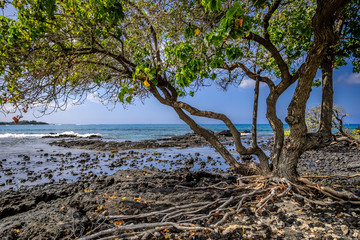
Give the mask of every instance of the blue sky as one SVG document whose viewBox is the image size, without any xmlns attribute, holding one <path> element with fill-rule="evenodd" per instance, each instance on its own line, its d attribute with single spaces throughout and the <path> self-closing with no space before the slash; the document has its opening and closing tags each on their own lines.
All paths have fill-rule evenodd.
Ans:
<svg viewBox="0 0 360 240">
<path fill-rule="evenodd" d="M 59 111 L 36 119 L 31 112 L 25 114 L 24 119 L 31 120 L 45 121 L 50 123 L 83 124 L 153 124 L 176 123 L 182 123 L 174 111 L 170 107 L 160 104 L 155 98 L 149 98 L 145 100 L 144 104 L 138 101 L 131 105 L 127 105 L 125 109 L 120 103 L 111 112 L 95 99 L 89 98 L 83 105 L 71 106 L 65 111 Z M 187 97 L 182 100 L 187 102 L 200 109 L 214 111 L 226 114 L 234 123 L 250 123 L 252 116 L 252 106 L 254 93 L 252 80 L 246 80 L 238 87 L 233 87 L 225 92 L 214 86 L 203 88 L 193 97 Z M 335 104 L 342 106 L 351 116 L 344 118 L 347 123 L 360 123 L 360 74 L 353 74 L 350 65 L 334 71 L 334 100 Z M 287 111 L 287 107 L 291 99 L 292 94 L 296 85 L 294 84 L 291 88 L 287 90 L 279 100 L 277 105 L 279 117 L 284 121 Z M 259 119 L 258 123 L 268 123 L 265 116 L 265 100 L 268 94 L 267 87 L 260 87 Z M 307 106 L 312 107 L 321 104 L 321 87 L 312 90 Z M 221 123 L 212 119 L 196 118 L 199 123 Z M 0 121 L 11 121 L 12 115 L 4 116 L 0 114 Z"/>
<path fill-rule="evenodd" d="M 120 103 L 111 111 L 95 99 L 89 98 L 83 105 L 75 106 L 71 106 L 65 111 L 60 111 L 38 118 L 34 117 L 35 112 L 30 111 L 24 115 L 24 120 L 32 120 L 43 121 L 51 123 L 74 124 L 153 124 L 176 123 L 182 123 L 174 111 L 170 107 L 162 105 L 153 98 L 146 99 L 144 104 L 138 101 L 131 105 L 127 105 L 125 109 Z M 204 88 L 197 92 L 194 97 L 187 97 L 182 100 L 202 110 L 209 110 L 225 114 L 235 123 L 250 123 L 252 116 L 252 106 L 254 93 L 252 80 L 246 80 L 238 87 L 233 87 L 225 92 L 214 86 Z M 352 67 L 350 65 L 334 71 L 334 103 L 343 107 L 351 115 L 345 119 L 346 123 L 360 123 L 360 74 L 352 73 Z M 287 107 L 291 99 L 292 94 L 297 83 L 285 92 L 280 98 L 277 105 L 279 117 L 284 121 L 287 111 Z M 268 123 L 265 116 L 265 100 L 268 94 L 267 87 L 262 87 L 260 91 L 258 123 Z M 321 87 L 319 88 L 313 88 L 307 107 L 312 107 L 321 104 Z M 221 123 L 214 120 L 200 118 L 195 118 L 200 123 Z M 13 114 L 5 116 L 0 113 L 0 121 L 12 121 Z"/>
</svg>

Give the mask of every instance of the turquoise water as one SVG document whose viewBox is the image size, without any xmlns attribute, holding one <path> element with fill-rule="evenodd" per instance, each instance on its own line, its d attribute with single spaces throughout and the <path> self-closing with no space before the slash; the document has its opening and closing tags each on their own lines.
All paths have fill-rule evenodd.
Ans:
<svg viewBox="0 0 360 240">
<path fill-rule="evenodd" d="M 138 124 L 134 125 L 108 124 L 100 124 L 98 125 L 14 125 L 0 126 L 0 139 L 9 138 L 40 138 L 51 133 L 64 134 L 75 134 L 81 136 L 87 136 L 92 134 L 101 135 L 103 138 L 111 140 L 130 140 L 132 141 L 150 139 L 154 139 L 182 135 L 193 131 L 186 125 L 182 124 Z M 258 127 L 258 134 L 262 136 L 272 136 L 272 131 L 269 125 L 265 124 L 260 124 Z M 225 125 L 215 124 L 202 125 L 202 126 L 215 132 L 227 129 Z M 241 131 L 251 131 L 251 124 L 237 124 L 236 127 Z"/>
<path fill-rule="evenodd" d="M 105 139 L 122 141 L 127 140 L 135 141 L 149 139 L 155 139 L 181 135 L 192 132 L 192 131 L 186 124 L 136 124 L 132 125 L 126 124 L 107 124 L 85 125 L 67 125 L 0 125 L 0 143 L 2 139 L 15 139 L 40 138 L 51 133 L 64 134 L 73 134 L 84 137 L 93 134 L 100 135 Z M 269 124 L 258 124 L 258 136 L 271 136 L 273 133 Z M 207 124 L 202 126 L 215 132 L 227 129 L 225 125 L 219 124 Z M 239 131 L 251 131 L 251 124 L 237 124 L 236 126 Z M 354 129 L 360 124 L 351 124 L 346 126 L 347 128 Z M 287 125 L 283 126 L 287 129 Z"/>
</svg>

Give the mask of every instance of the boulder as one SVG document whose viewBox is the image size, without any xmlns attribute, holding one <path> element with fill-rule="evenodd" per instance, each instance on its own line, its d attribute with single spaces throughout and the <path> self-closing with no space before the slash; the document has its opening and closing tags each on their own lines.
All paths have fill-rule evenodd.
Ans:
<svg viewBox="0 0 360 240">
<path fill-rule="evenodd" d="M 215 134 L 222 136 L 228 137 L 232 137 L 231 131 L 229 130 L 225 130 L 218 132 Z"/>
</svg>

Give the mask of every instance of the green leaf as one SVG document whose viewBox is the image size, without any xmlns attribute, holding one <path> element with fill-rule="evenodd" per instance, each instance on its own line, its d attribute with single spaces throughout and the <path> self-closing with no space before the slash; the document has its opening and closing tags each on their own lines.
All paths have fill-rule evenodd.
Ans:
<svg viewBox="0 0 360 240">
<path fill-rule="evenodd" d="M 221 7 L 221 0 L 202 0 L 202 4 L 206 10 L 217 11 L 219 11 Z"/>
<path fill-rule="evenodd" d="M 144 70 L 145 74 L 149 74 L 150 73 L 150 69 L 149 68 L 145 68 Z"/>
<path fill-rule="evenodd" d="M 213 73 L 212 73 L 210 77 L 211 80 L 215 80 L 217 76 L 217 74 Z"/>
<path fill-rule="evenodd" d="M 229 9 L 226 14 L 226 18 L 229 19 L 230 19 L 234 16 L 237 11 L 237 7 L 235 7 L 235 3 L 234 2 L 234 6 Z"/>
<path fill-rule="evenodd" d="M 100 79 L 97 75 L 94 80 L 95 85 L 96 83 L 100 88 Z"/>
<path fill-rule="evenodd" d="M 320 87 L 321 85 L 321 81 L 319 79 L 315 79 L 312 84 L 313 87 Z"/>
<path fill-rule="evenodd" d="M 131 102 L 132 98 L 132 96 L 128 96 L 126 99 L 126 102 L 129 103 Z"/>
<path fill-rule="evenodd" d="M 118 97 L 120 101 L 120 102 L 124 103 L 124 97 L 126 92 L 127 94 L 128 88 L 129 87 L 126 87 L 122 88 L 118 96 Z"/>
<path fill-rule="evenodd" d="M 191 24 L 190 24 L 185 28 L 185 32 L 184 34 L 186 38 L 192 37 L 196 35 L 195 31 L 197 28 L 197 27 Z"/>
<path fill-rule="evenodd" d="M 230 61 L 238 59 L 243 56 L 243 54 L 240 47 L 236 46 L 233 46 L 229 45 L 231 46 L 226 49 L 226 54 L 228 58 Z"/>
<path fill-rule="evenodd" d="M 158 84 L 158 82 L 156 78 L 153 78 L 150 74 L 151 78 L 152 79 L 149 78 L 153 84 L 153 85 L 157 86 Z"/>
</svg>

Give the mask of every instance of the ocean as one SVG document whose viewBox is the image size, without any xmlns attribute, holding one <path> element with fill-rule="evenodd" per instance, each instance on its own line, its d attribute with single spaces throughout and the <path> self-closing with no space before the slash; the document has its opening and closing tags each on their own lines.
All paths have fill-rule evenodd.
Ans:
<svg viewBox="0 0 360 240">
<path fill-rule="evenodd" d="M 111 174 L 120 169 L 133 168 L 155 167 L 160 169 L 171 170 L 176 168 L 174 164 L 163 159 L 174 159 L 180 167 L 185 157 L 201 158 L 203 162 L 213 159 L 217 163 L 207 164 L 205 168 L 195 164 L 193 170 L 201 169 L 210 171 L 215 168 L 226 171 L 228 166 L 217 152 L 209 147 L 201 147 L 189 149 L 147 149 L 138 151 L 144 159 L 136 161 L 136 164 L 130 165 L 125 164 L 121 166 L 114 167 L 114 163 L 122 157 L 111 158 L 110 153 L 100 153 L 95 151 L 63 148 L 49 145 L 49 143 L 58 139 L 41 138 L 48 135 L 69 134 L 84 137 L 92 135 L 100 135 L 104 141 L 135 141 L 164 138 L 193 132 L 188 126 L 183 124 L 165 124 L 133 125 L 111 124 L 77 125 L 0 125 L 0 191 L 5 189 L 38 184 L 61 180 L 72 181 L 91 172 L 97 174 Z M 265 139 L 271 137 L 273 133 L 268 124 L 258 124 L 258 136 Z M 227 129 L 225 125 L 215 124 L 201 125 L 215 132 Z M 238 131 L 251 131 L 251 124 L 237 124 Z M 93 165 L 77 162 L 88 153 Z M 355 129 L 359 124 L 354 124 L 346 126 L 351 129 Z M 239 156 L 231 149 L 235 157 Z M 145 161 L 145 156 L 152 156 Z"/>
<path fill-rule="evenodd" d="M 65 124 L 63 125 L 0 125 L 0 158 L 12 155 L 25 154 L 21 151 L 31 152 L 37 148 L 45 149 L 51 147 L 46 144 L 50 141 L 54 141 L 54 139 L 44 139 L 42 137 L 52 134 L 68 134 L 75 135 L 79 137 L 86 137 L 92 135 L 102 136 L 103 140 L 116 141 L 136 141 L 163 138 L 182 135 L 193 131 L 185 124 L 99 124 L 85 125 Z M 260 124 L 258 127 L 258 132 L 259 136 L 272 136 L 272 130 L 268 124 Z M 215 132 L 227 129 L 225 125 L 217 124 L 207 124 L 202 126 Z M 237 124 L 236 127 L 241 131 L 251 131 L 251 124 Z"/>
<path fill-rule="evenodd" d="M 192 132 L 188 126 L 184 124 L 99 124 L 85 125 L 65 124 L 63 125 L 0 125 L 0 139 L 9 138 L 17 139 L 34 138 L 40 138 L 51 133 L 64 134 L 74 134 L 85 137 L 93 134 L 100 135 L 105 139 L 122 141 L 126 140 L 135 141 L 140 140 L 155 139 L 180 135 Z M 271 136 L 272 132 L 269 124 L 260 124 L 258 127 L 258 134 Z M 225 125 L 219 124 L 206 124 L 202 126 L 215 132 L 227 129 Z M 237 124 L 236 127 L 241 131 L 251 131 L 251 124 Z"/>
</svg>

